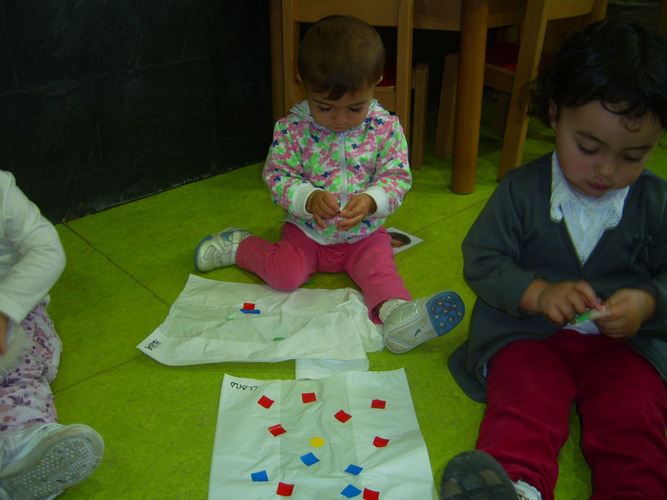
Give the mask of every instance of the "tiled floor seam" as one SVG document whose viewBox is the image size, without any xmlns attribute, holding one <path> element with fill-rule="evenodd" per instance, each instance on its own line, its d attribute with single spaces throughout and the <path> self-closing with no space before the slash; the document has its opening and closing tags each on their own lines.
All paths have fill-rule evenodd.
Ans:
<svg viewBox="0 0 667 500">
<path fill-rule="evenodd" d="M 106 259 L 110 264 L 129 277 L 136 283 L 156 298 L 160 302 L 169 308 L 171 305 L 155 291 L 138 279 L 130 272 L 125 269 L 106 254 L 89 241 L 66 222 L 65 220 L 62 225 L 82 241 L 94 251 Z"/>
<path fill-rule="evenodd" d="M 76 382 L 66 386 L 59 387 L 53 390 L 53 394 L 57 395 L 64 392 L 76 387 L 93 379 L 97 377 L 111 372 L 130 363 L 137 361 L 140 357 L 141 358 L 146 356 L 138 350 L 136 350 L 136 355 L 132 357 L 132 358 L 102 370 L 82 379 L 77 380 Z"/>
<path fill-rule="evenodd" d="M 450 221 L 455 218 L 466 212 L 479 206 L 484 206 L 487 202 L 489 198 L 485 198 L 475 202 L 432 223 L 424 227 L 420 228 L 420 232 L 426 230 L 434 226 L 439 225 L 445 222 Z"/>
</svg>

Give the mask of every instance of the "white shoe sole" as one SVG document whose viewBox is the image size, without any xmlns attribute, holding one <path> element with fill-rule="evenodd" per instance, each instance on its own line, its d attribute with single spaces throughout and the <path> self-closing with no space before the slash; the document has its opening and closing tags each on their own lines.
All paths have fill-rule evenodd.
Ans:
<svg viewBox="0 0 667 500">
<path fill-rule="evenodd" d="M 101 461 L 104 453 L 104 442 L 96 431 L 86 425 L 74 424 L 63 428 L 47 436 L 26 455 L 8 464 L 0 473 L 0 490 L 13 500 L 36 500 L 62 491 L 84 480 L 93 473 Z"/>
</svg>

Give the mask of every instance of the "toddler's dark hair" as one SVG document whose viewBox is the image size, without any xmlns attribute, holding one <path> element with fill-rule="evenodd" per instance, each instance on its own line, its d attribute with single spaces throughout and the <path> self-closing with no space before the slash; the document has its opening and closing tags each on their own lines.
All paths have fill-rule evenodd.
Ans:
<svg viewBox="0 0 667 500">
<path fill-rule="evenodd" d="M 552 65 L 541 73 L 532 87 L 530 113 L 541 117 L 549 125 L 549 103 L 554 102 L 559 110 L 565 107 L 580 106 L 597 100 L 609 111 L 621 116 L 637 118 L 652 114 L 659 120 L 663 128 L 667 128 L 667 36 L 651 28 L 626 22 L 605 20 L 590 25 L 581 31 L 570 36 L 558 53 Z"/>
<path fill-rule="evenodd" d="M 363 20 L 349 16 L 329 16 L 313 24 L 306 32 L 301 41 L 298 58 L 298 68 L 300 76 L 306 88 L 312 92 L 326 94 L 328 99 L 336 100 L 347 93 L 373 87 L 382 76 L 385 62 L 385 52 L 383 43 L 377 31 Z"/>
</svg>

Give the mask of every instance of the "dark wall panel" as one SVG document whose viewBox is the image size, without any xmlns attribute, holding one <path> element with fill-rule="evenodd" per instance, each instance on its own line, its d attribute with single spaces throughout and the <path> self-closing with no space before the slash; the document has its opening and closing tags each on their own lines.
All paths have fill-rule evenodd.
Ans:
<svg viewBox="0 0 667 500">
<path fill-rule="evenodd" d="M 40 0 L 0 0 L 0 168 L 14 172 L 20 186 L 51 220 L 70 219 L 264 159 L 271 137 L 270 66 L 268 2 L 239 2 L 235 0 Z"/>
</svg>

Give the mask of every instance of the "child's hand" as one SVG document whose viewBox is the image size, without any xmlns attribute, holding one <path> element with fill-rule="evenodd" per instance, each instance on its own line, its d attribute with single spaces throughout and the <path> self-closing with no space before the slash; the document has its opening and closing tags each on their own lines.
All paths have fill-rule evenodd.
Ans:
<svg viewBox="0 0 667 500">
<path fill-rule="evenodd" d="M 556 324 L 563 324 L 571 321 L 578 315 L 591 308 L 602 309 L 601 302 L 590 285 L 584 281 L 568 281 L 556 283 L 550 283 L 544 280 L 537 279 L 530 285 L 523 298 L 520 307 L 525 310 L 543 315 Z"/>
<path fill-rule="evenodd" d="M 639 328 L 643 322 L 651 319 L 655 313 L 656 300 L 650 293 L 645 290 L 637 289 L 620 289 L 613 294 L 604 304 L 606 310 L 609 314 L 597 320 L 596 323 L 603 334 L 609 337 L 618 339 L 631 337 L 636 334 Z"/>
<path fill-rule="evenodd" d="M 7 341 L 6 334 L 8 326 L 8 317 L 4 313 L 0 312 L 0 355 L 4 355 L 7 350 Z"/>
<path fill-rule="evenodd" d="M 360 194 L 352 196 L 340 214 L 341 220 L 338 221 L 337 228 L 342 231 L 351 229 L 362 221 L 366 217 L 368 213 L 374 212 L 377 208 L 374 199 L 370 196 L 366 194 Z"/>
<path fill-rule="evenodd" d="M 319 227 L 326 229 L 327 225 L 322 219 L 331 219 L 338 215 L 340 209 L 336 198 L 329 192 L 321 190 L 317 190 L 310 195 L 307 204 L 310 213 L 313 214 L 315 221 Z"/>
</svg>

